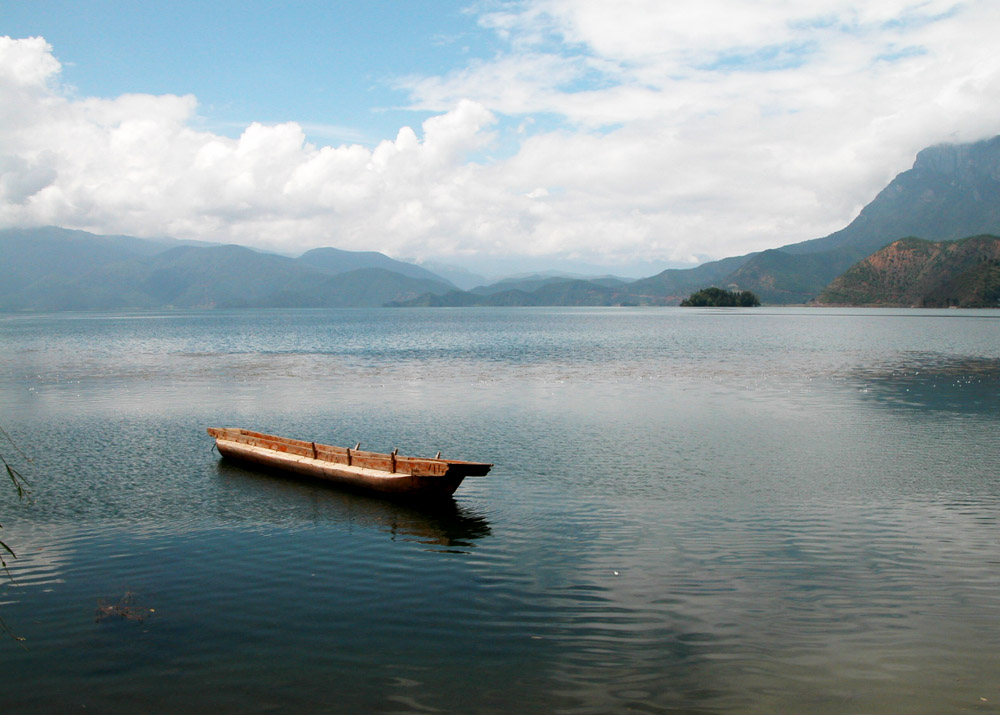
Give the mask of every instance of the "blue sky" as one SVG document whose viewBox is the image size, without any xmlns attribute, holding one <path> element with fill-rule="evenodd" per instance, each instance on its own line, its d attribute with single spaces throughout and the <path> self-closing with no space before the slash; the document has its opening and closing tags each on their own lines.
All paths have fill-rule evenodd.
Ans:
<svg viewBox="0 0 1000 715">
<path fill-rule="evenodd" d="M 0 3 L 1 31 L 13 37 L 42 36 L 51 43 L 63 67 L 62 79 L 84 96 L 113 97 L 127 93 L 196 94 L 206 126 L 236 137 L 252 121 L 271 123 L 295 121 L 310 129 L 309 136 L 322 143 L 362 142 L 369 145 L 394 135 L 401 125 L 421 122 L 430 113 L 399 110 L 408 103 L 407 93 L 395 87 L 400 78 L 415 73 L 436 75 L 478 57 L 489 56 L 498 49 L 492 34 L 483 30 L 461 3 L 370 0 L 363 2 L 288 2 L 215 1 L 125 2 L 118 0 L 35 0 Z"/>
<path fill-rule="evenodd" d="M 674 0 L 484 0 L 480 2 L 168 2 L 0 0 L 0 227 L 51 224 L 91 231 L 230 242 L 294 254 L 325 244 L 349 250 L 376 250 L 404 260 L 444 262 L 488 273 L 545 268 L 640 275 L 822 236 L 842 227 L 926 145 L 970 141 L 1000 134 L 1000 4 L 992 0 Z"/>
</svg>

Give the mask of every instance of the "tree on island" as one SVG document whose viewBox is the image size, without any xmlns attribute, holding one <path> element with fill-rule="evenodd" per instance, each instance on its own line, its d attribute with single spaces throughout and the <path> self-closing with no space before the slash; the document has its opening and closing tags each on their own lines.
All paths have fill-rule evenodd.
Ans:
<svg viewBox="0 0 1000 715">
<path fill-rule="evenodd" d="M 694 293 L 680 303 L 680 307 L 753 307 L 760 306 L 760 302 L 757 296 L 751 291 L 730 291 L 714 287 L 708 287 Z"/>
</svg>

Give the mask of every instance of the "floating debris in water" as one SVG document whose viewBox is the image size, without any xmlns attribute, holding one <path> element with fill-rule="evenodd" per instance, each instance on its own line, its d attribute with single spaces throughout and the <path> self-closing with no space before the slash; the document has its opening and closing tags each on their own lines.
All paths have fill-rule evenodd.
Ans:
<svg viewBox="0 0 1000 715">
<path fill-rule="evenodd" d="M 110 603 L 103 599 L 99 599 L 95 622 L 100 622 L 107 619 L 116 617 L 121 619 L 142 622 L 148 617 L 155 612 L 155 609 L 139 605 L 135 593 L 127 591 L 116 603 Z"/>
</svg>

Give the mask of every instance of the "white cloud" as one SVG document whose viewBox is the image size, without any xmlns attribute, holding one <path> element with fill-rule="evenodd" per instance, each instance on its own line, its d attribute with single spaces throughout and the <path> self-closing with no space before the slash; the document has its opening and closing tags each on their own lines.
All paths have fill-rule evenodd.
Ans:
<svg viewBox="0 0 1000 715">
<path fill-rule="evenodd" d="M 874 2 L 776 0 L 750 4 L 737 0 L 628 0 L 538 0 L 507 5 L 480 20 L 506 41 L 506 52 L 441 75 L 402 79 L 415 108 L 435 113 L 416 131 L 408 127 L 377 145 L 312 146 L 299 124 L 249 125 L 237 139 L 197 130 L 195 97 L 131 95 L 110 99 L 78 98 L 59 84 L 59 65 L 45 40 L 0 38 L 0 226 L 52 223 L 95 231 L 233 241 L 292 253 L 320 245 L 436 259 L 473 254 L 555 256 L 607 263 L 640 259 L 679 261 L 733 255 L 823 235 L 842 226 L 924 146 L 945 140 L 966 141 L 1000 133 L 1000 59 L 994 50 L 1000 6 L 990 0 L 885 0 Z"/>
<path fill-rule="evenodd" d="M 582 225 L 604 226 L 612 213 L 634 239 L 604 236 L 625 253 L 649 247 L 661 257 L 675 259 L 698 254 L 729 255 L 822 235 L 843 226 L 894 174 L 907 168 L 918 149 L 944 140 L 968 141 L 1000 133 L 1000 69 L 993 39 L 1000 28 L 1000 5 L 987 1 L 888 0 L 866 3 L 806 0 L 747 3 L 731 0 L 657 1 L 541 0 L 515 4 L 483 19 L 484 25 L 503 29 L 512 50 L 492 62 L 411 83 L 416 108 L 440 110 L 458 97 L 471 97 L 497 112 L 519 116 L 555 114 L 566 118 L 566 128 L 527 141 L 505 168 L 531 185 L 563 189 L 551 202 L 559 222 L 579 223 L 581 240 L 597 245 L 603 240 Z"/>
<path fill-rule="evenodd" d="M 52 224 L 101 232 L 176 236 L 242 243 L 292 252 L 320 245 L 422 255 L 429 240 L 446 252 L 458 248 L 465 230 L 476 230 L 463 194 L 477 170 L 465 157 L 488 142 L 493 115 L 480 105 L 466 101 L 424 123 L 422 140 L 409 128 L 401 129 L 395 141 L 384 141 L 371 150 L 357 145 L 317 148 L 307 143 L 302 127 L 294 123 L 266 126 L 254 122 L 236 140 L 191 128 L 197 106 L 194 97 L 127 95 L 112 100 L 74 99 L 58 85 L 59 66 L 44 41 L 0 39 L 0 105 L 7 108 L 0 117 L 0 226 Z M 16 92 L 19 102 L 8 101 Z"/>
<path fill-rule="evenodd" d="M 59 62 L 51 55 L 52 48 L 43 38 L 35 37 L 11 42 L 11 38 L 0 38 L 0 86 L 6 91 L 21 89 L 36 91 L 50 81 L 60 70 Z"/>
</svg>

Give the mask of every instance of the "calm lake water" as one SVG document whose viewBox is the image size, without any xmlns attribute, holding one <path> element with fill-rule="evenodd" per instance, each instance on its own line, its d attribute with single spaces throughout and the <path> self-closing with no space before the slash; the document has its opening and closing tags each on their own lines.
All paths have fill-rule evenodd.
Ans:
<svg viewBox="0 0 1000 715">
<path fill-rule="evenodd" d="M 19 503 L 10 486 L 0 488 L 1 537 L 18 552 L 0 586 L 0 616 L 24 644 L 0 638 L 0 712 L 475 713 L 739 712 L 888 713 L 1000 712 L 1000 312 L 779 309 L 390 309 L 378 310 L 0 316 L 0 423 L 32 463 L 5 442 L 0 451 L 31 480 L 33 501 Z M 329 443 L 494 462 L 490 476 L 466 481 L 448 504 L 416 508 L 250 471 L 220 461 L 204 429 L 209 426 L 239 426 Z"/>
</svg>

